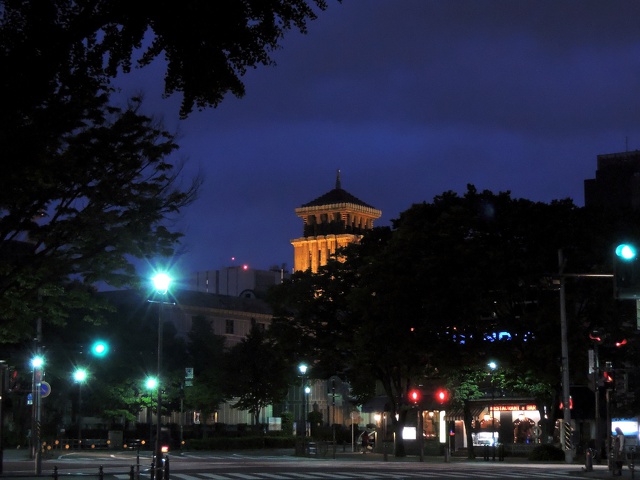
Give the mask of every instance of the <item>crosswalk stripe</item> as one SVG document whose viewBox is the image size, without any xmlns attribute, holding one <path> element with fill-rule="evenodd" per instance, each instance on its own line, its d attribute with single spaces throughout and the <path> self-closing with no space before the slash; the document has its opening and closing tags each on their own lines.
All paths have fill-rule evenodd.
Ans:
<svg viewBox="0 0 640 480">
<path fill-rule="evenodd" d="M 362 477 L 358 473 L 354 472 L 345 473 L 321 472 L 309 472 L 304 474 L 303 478 L 311 478 L 326 479 L 341 480 L 358 478 Z M 369 474 L 362 474 L 365 476 L 363 478 L 369 478 L 372 476 Z"/>
<path fill-rule="evenodd" d="M 186 474 L 175 473 L 171 473 L 169 478 L 177 478 L 181 480 L 201 480 L 200 477 L 192 475 Z"/>
<path fill-rule="evenodd" d="M 407 479 L 411 478 L 450 479 L 454 478 L 461 479 L 475 478 L 490 479 L 503 479 L 514 480 L 531 478 L 531 472 L 513 470 L 479 472 L 475 471 L 429 470 L 425 469 L 424 471 L 370 472 L 357 471 L 327 472 L 310 471 L 300 472 L 276 472 L 270 473 L 264 472 L 248 474 L 236 472 L 227 472 L 223 474 L 219 474 L 204 472 L 198 472 L 193 474 L 171 473 L 171 478 L 175 480 L 292 480 L 304 479 L 327 480 L 345 480 L 368 479 L 380 480 L 387 479 Z M 551 472 L 537 472 L 535 478 L 553 480 L 561 477 L 566 479 L 577 478 L 583 478 L 572 474 Z M 129 474 L 115 474 L 111 476 L 117 480 L 129 480 Z"/>
<path fill-rule="evenodd" d="M 211 473 L 200 473 L 199 476 L 214 480 L 230 480 L 230 477 L 229 477 L 225 475 L 219 475 Z"/>
</svg>

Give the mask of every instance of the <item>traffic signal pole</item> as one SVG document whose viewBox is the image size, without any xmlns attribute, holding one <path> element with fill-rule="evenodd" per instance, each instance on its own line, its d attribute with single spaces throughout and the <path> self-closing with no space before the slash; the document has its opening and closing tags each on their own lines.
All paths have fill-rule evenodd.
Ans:
<svg viewBox="0 0 640 480">
<path fill-rule="evenodd" d="M 571 434 L 570 389 L 569 361 L 568 342 L 568 336 L 566 312 L 565 281 L 566 277 L 578 277 L 613 278 L 614 274 L 568 274 L 564 273 L 565 261 L 562 250 L 558 250 L 559 272 L 558 276 L 560 284 L 560 312 L 561 334 L 561 341 L 562 395 L 562 399 L 564 407 L 563 412 L 563 422 L 565 430 L 568 434 L 565 439 L 569 441 L 569 445 L 565 444 L 565 463 L 573 463 L 574 453 L 571 443 Z"/>
<path fill-rule="evenodd" d="M 566 428 L 570 428 L 571 422 L 570 399 L 570 386 L 568 349 L 568 342 L 565 293 L 565 280 L 563 274 L 565 263 L 561 249 L 558 253 L 560 276 L 560 309 L 561 331 L 561 346 L 562 368 L 562 395 L 564 408 L 563 409 L 563 421 Z M 573 462 L 573 449 L 571 444 L 567 445 L 565 440 L 564 450 L 565 454 L 565 462 L 569 464 Z"/>
</svg>

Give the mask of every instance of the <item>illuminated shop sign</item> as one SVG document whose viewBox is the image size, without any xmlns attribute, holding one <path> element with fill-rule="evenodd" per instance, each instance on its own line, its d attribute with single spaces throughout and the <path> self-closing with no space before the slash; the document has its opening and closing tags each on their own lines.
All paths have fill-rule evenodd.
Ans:
<svg viewBox="0 0 640 480">
<path fill-rule="evenodd" d="M 492 406 L 492 410 L 497 411 L 537 411 L 538 409 L 535 404 L 529 404 L 525 405 L 498 405 Z"/>
</svg>

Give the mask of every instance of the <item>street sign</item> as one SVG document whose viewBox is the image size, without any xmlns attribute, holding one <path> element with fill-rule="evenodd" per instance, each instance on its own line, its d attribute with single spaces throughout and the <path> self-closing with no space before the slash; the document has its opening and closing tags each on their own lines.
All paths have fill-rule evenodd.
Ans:
<svg viewBox="0 0 640 480">
<path fill-rule="evenodd" d="M 185 368 L 185 386 L 188 387 L 193 386 L 194 373 L 194 369 L 191 367 L 187 367 L 189 368 Z"/>
<path fill-rule="evenodd" d="M 40 385 L 40 394 L 42 398 L 47 397 L 51 392 L 51 386 L 46 381 L 42 381 Z"/>
</svg>

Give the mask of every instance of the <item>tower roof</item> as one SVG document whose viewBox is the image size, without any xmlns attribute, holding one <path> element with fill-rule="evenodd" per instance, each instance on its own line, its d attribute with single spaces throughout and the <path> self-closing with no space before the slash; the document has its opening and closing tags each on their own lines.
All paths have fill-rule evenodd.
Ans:
<svg viewBox="0 0 640 480">
<path fill-rule="evenodd" d="M 335 188 L 311 201 L 302 205 L 302 208 L 309 207 L 313 207 L 338 204 L 343 204 L 348 203 L 372 209 L 376 208 L 364 202 L 348 192 L 341 187 L 340 170 L 338 170 L 337 173 L 336 184 Z"/>
</svg>

